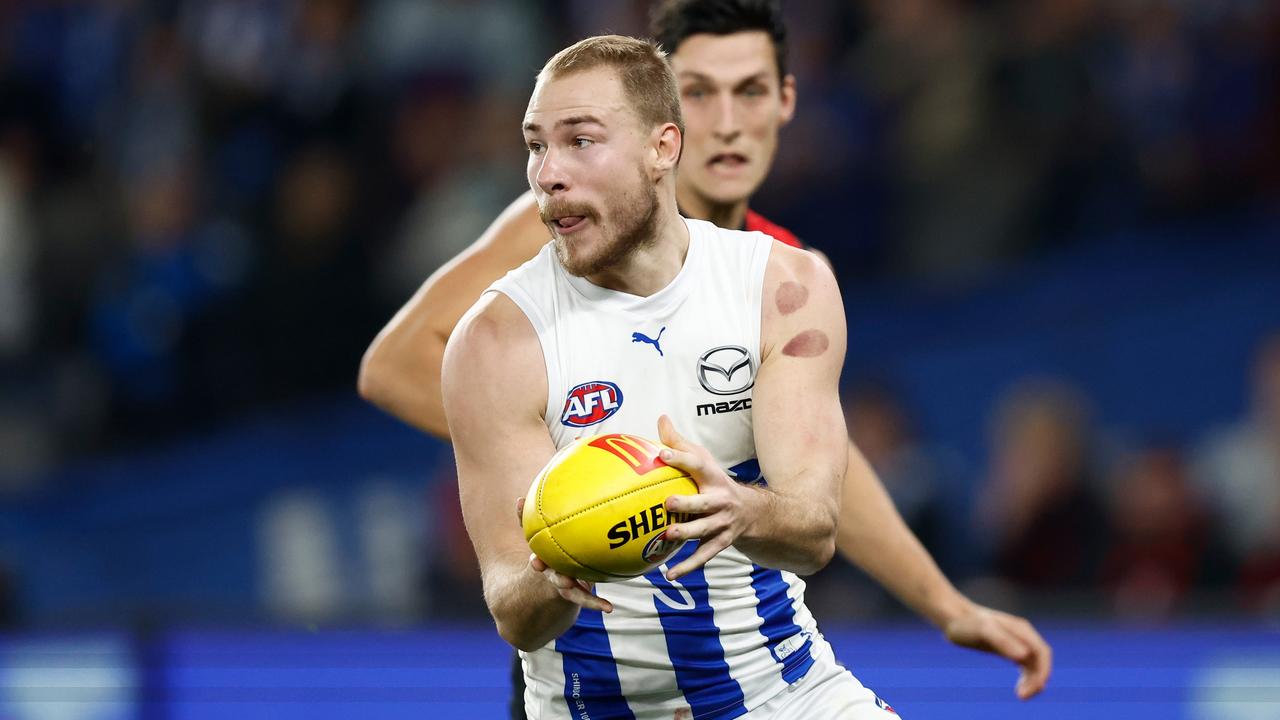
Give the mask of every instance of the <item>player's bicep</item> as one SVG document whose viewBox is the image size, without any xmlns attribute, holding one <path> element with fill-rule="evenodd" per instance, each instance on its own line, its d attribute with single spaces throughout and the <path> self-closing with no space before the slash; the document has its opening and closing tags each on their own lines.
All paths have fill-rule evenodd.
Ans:
<svg viewBox="0 0 1280 720">
<path fill-rule="evenodd" d="M 764 473 L 771 483 L 804 474 L 803 469 L 815 470 L 824 482 L 837 482 L 847 459 L 847 435 L 839 402 L 839 377 L 844 361 L 846 334 L 843 306 L 836 283 L 828 267 L 810 254 L 777 247 L 766 272 L 762 302 L 762 362 L 753 394 L 753 418 L 758 456 Z M 814 490 L 827 493 L 831 488 L 821 487 Z"/>
<path fill-rule="evenodd" d="M 554 453 L 554 445 L 540 414 L 545 405 L 546 386 L 544 364 L 534 329 L 506 296 L 495 294 L 486 297 L 464 317 L 446 350 L 443 369 L 443 395 L 457 463 L 460 500 L 465 521 L 482 567 L 514 553 L 528 553 L 516 514 L 516 500 L 524 494 L 535 475 Z"/>
</svg>

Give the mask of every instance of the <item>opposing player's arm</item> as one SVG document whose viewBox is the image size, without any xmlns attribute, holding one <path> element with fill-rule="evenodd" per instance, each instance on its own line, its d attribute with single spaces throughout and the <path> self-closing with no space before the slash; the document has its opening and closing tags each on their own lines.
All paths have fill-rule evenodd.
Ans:
<svg viewBox="0 0 1280 720">
<path fill-rule="evenodd" d="M 1020 665 L 1021 674 L 1015 688 L 1018 698 L 1029 699 L 1044 689 L 1052 668 L 1052 653 L 1049 646 L 1028 620 L 974 603 L 957 590 L 941 571 L 931 556 L 903 520 L 876 474 L 859 450 L 850 444 L 848 465 L 842 491 L 837 548 L 840 553 L 874 578 L 903 603 L 933 623 L 955 644 L 1003 656 Z"/>
<path fill-rule="evenodd" d="M 359 370 L 358 389 L 363 398 L 404 421 L 428 433 L 447 439 L 449 435 L 442 403 L 440 376 L 445 345 L 459 319 L 490 284 L 529 259 L 549 240 L 549 233 L 538 217 L 536 204 L 531 193 L 525 192 L 506 209 L 474 244 L 433 273 L 379 333 L 365 353 Z"/>
<path fill-rule="evenodd" d="M 485 600 L 503 639 L 523 650 L 533 650 L 564 632 L 575 621 L 580 605 L 570 601 L 530 565 L 530 552 L 516 514 L 517 502 L 556 449 L 543 421 L 547 387 L 544 361 L 536 333 L 526 317 L 507 296 L 495 293 L 484 296 L 460 322 L 445 351 L 443 367 L 443 397 L 457 463 L 460 500 L 466 527 L 480 563 Z"/>
<path fill-rule="evenodd" d="M 664 451 L 663 460 L 688 470 L 699 484 L 699 495 L 669 497 L 668 510 L 696 515 L 693 520 L 668 527 L 667 538 L 699 538 L 700 544 L 693 554 L 667 573 L 673 579 L 692 571 L 731 544 L 763 566 L 811 574 L 826 564 L 833 555 L 840 482 L 847 457 L 847 438 L 836 388 L 846 346 L 842 303 L 831 270 L 812 254 L 775 242 L 765 274 L 762 316 L 762 359 L 752 395 L 756 452 L 769 486 L 764 488 L 742 485 L 728 478 L 706 449 L 685 441 L 664 416 L 658 434 L 673 451 Z"/>
<path fill-rule="evenodd" d="M 940 628 L 965 612 L 971 603 L 951 584 L 902 518 L 885 488 L 859 449 L 850 443 L 848 465 L 843 483 L 837 538 L 837 550 L 852 563 L 869 574 L 906 605 Z"/>
</svg>

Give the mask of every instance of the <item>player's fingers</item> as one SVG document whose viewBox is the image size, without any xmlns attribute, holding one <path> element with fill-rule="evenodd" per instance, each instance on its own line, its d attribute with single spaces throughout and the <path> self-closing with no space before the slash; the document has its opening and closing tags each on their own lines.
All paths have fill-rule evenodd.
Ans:
<svg viewBox="0 0 1280 720">
<path fill-rule="evenodd" d="M 667 447 L 661 450 L 659 457 L 667 465 L 681 469 L 692 475 L 701 487 L 710 476 L 709 467 L 701 453 Z"/>
<path fill-rule="evenodd" d="M 598 604 L 595 608 L 607 613 L 612 611 L 613 607 L 611 602 L 595 594 L 594 589 L 594 583 L 583 580 L 578 580 L 579 586 L 588 594 L 595 598 Z"/>
<path fill-rule="evenodd" d="M 1020 670 L 1019 677 L 1015 685 L 1015 695 L 1022 700 L 1028 699 L 1042 690 L 1047 677 L 1040 672 L 1033 646 L 1025 639 L 1019 636 L 1004 618 L 998 618 L 984 634 L 985 641 L 996 652 L 1019 665 Z"/>
<path fill-rule="evenodd" d="M 724 528 L 724 524 L 712 518 L 699 518 L 688 522 L 674 524 L 668 527 L 663 535 L 665 540 L 674 541 L 703 538 L 721 532 Z"/>
<path fill-rule="evenodd" d="M 1024 619 L 1010 616 L 1009 621 L 1010 631 L 1028 646 L 1028 653 L 1020 663 L 1023 671 L 1015 689 L 1020 699 L 1026 700 L 1042 691 L 1046 685 L 1052 668 L 1052 649 L 1030 622 Z"/>
<path fill-rule="evenodd" d="M 518 498 L 516 502 L 516 514 L 518 523 L 522 524 L 523 518 L 523 511 L 525 504 L 525 499 L 522 495 L 522 497 Z"/>
<path fill-rule="evenodd" d="M 662 414 L 658 420 L 658 428 L 659 438 L 661 442 L 671 448 L 678 450 L 688 450 L 691 446 L 675 428 L 673 423 L 668 415 Z"/>
<path fill-rule="evenodd" d="M 1021 673 L 1014 690 L 1020 700 L 1028 700 L 1043 691 L 1047 684 L 1051 662 L 1048 657 L 1036 651 L 1034 661 L 1023 664 Z"/>
<path fill-rule="evenodd" d="M 572 578 L 549 568 L 544 572 L 544 576 L 555 586 L 562 591 L 572 590 L 576 588 L 580 589 L 576 579 Z"/>
<path fill-rule="evenodd" d="M 668 580 L 677 580 L 702 567 L 724 548 L 715 543 L 713 538 L 699 545 L 697 550 L 688 558 L 674 567 L 669 569 L 666 576 Z"/>
<path fill-rule="evenodd" d="M 1019 700 L 1029 700 L 1044 690 L 1047 678 L 1038 678 L 1034 674 L 1024 670 L 1021 674 L 1015 686 L 1015 693 Z"/>
<path fill-rule="evenodd" d="M 727 546 L 727 542 L 722 540 L 723 534 L 703 539 L 692 555 L 674 567 L 669 569 L 666 575 L 668 580 L 676 580 L 691 572 L 696 570 L 704 565 Z"/>
<path fill-rule="evenodd" d="M 591 583 L 564 575 L 552 569 L 535 554 L 530 554 L 530 566 L 536 571 L 542 574 L 557 590 L 561 597 L 580 606 L 602 611 L 606 613 L 612 612 L 613 608 L 612 604 L 608 601 L 595 595 Z"/>
<path fill-rule="evenodd" d="M 1028 647 L 1025 659 L 1029 662 L 1041 659 L 1045 660 L 1049 659 L 1050 651 L 1048 645 L 1030 622 L 1024 618 L 1012 615 L 1002 614 L 1000 621 L 1007 631 Z"/>
<path fill-rule="evenodd" d="M 578 583 L 574 582 L 571 587 L 558 590 L 561 597 L 582 607 L 607 613 L 612 612 L 613 607 L 610 602 L 583 589 Z"/>
<path fill-rule="evenodd" d="M 714 513 L 723 508 L 723 503 L 713 495 L 704 494 L 696 495 L 672 495 L 667 498 L 664 505 L 668 513 L 679 513 L 697 515 L 705 515 Z"/>
<path fill-rule="evenodd" d="M 1004 623 L 998 621 L 994 623 L 987 623 L 988 626 L 982 634 L 984 641 L 998 654 L 1021 665 L 1031 653 L 1030 646 L 1012 632 Z"/>
<path fill-rule="evenodd" d="M 555 571 L 548 571 L 554 576 L 553 580 L 557 587 L 560 594 L 563 598 L 583 607 L 609 612 L 612 610 L 612 605 L 594 594 L 591 583 L 564 575 Z"/>
<path fill-rule="evenodd" d="M 659 458 L 668 465 L 682 469 L 689 473 L 702 490 L 723 473 L 703 448 L 687 440 L 676 431 L 668 416 L 662 415 L 659 419 L 659 428 L 660 438 L 665 446 L 659 453 Z"/>
<path fill-rule="evenodd" d="M 582 594 L 594 596 L 591 584 L 587 582 L 564 574 L 553 569 L 549 569 L 544 573 L 563 595 L 567 597 L 581 598 Z"/>
</svg>

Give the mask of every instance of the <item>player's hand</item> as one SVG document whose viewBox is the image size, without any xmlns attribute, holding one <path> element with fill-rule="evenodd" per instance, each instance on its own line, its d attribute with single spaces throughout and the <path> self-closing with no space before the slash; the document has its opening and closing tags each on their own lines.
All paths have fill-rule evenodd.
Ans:
<svg viewBox="0 0 1280 720">
<path fill-rule="evenodd" d="M 532 569 L 542 574 L 556 589 L 559 595 L 564 599 L 585 608 L 597 610 L 606 613 L 612 612 L 613 606 L 609 601 L 595 595 L 593 591 L 593 583 L 564 575 L 549 567 L 535 554 L 531 554 L 529 562 Z"/>
<path fill-rule="evenodd" d="M 696 519 L 668 526 L 664 536 L 670 540 L 699 539 L 699 546 L 688 558 L 667 571 L 667 580 L 675 580 L 699 568 L 720 552 L 734 543 L 751 523 L 751 490 L 740 485 L 730 478 L 706 449 L 688 441 L 676 431 L 669 417 L 663 414 L 658 421 L 659 439 L 669 448 L 662 450 L 660 457 L 666 463 L 684 470 L 692 476 L 699 488 L 698 495 L 675 495 L 668 498 L 665 505 L 667 511 L 694 515 Z"/>
<path fill-rule="evenodd" d="M 957 645 L 1003 656 L 1019 665 L 1021 672 L 1015 691 L 1020 700 L 1027 700 L 1041 692 L 1046 685 L 1052 667 L 1052 650 L 1030 622 L 1024 618 L 972 603 L 966 612 L 949 621 L 943 629 L 948 640 Z"/>
<path fill-rule="evenodd" d="M 536 554 L 530 553 L 529 564 L 532 570 L 543 575 L 545 579 L 555 587 L 559 595 L 564 599 L 585 608 L 597 610 L 606 613 L 612 612 L 613 606 L 609 601 L 595 595 L 593 591 L 593 583 L 564 575 L 546 565 Z M 522 497 L 517 500 L 516 511 L 518 522 L 522 522 L 523 510 L 526 498 Z"/>
</svg>

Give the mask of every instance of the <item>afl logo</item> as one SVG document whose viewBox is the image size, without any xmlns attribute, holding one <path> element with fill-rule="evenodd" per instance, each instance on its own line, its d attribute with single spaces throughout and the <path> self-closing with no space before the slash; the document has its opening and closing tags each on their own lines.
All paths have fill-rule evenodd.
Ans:
<svg viewBox="0 0 1280 720">
<path fill-rule="evenodd" d="M 561 423 L 566 426 L 578 428 L 586 427 L 602 422 L 617 412 L 623 401 L 623 394 L 615 383 L 604 381 L 592 381 L 577 385 L 568 392 L 561 418 Z"/>
<path fill-rule="evenodd" d="M 647 543 L 642 552 L 642 559 L 647 563 L 652 563 L 664 561 L 683 545 L 684 541 L 669 541 L 664 539 L 665 533 L 659 533 Z"/>
</svg>

